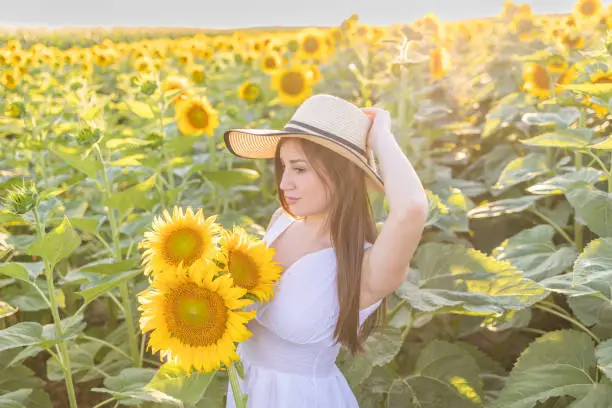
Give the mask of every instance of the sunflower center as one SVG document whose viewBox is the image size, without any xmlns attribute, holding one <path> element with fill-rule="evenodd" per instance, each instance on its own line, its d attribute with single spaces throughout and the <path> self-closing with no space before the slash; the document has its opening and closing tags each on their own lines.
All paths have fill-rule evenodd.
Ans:
<svg viewBox="0 0 612 408">
<path fill-rule="evenodd" d="M 256 85 L 252 84 L 250 84 L 246 87 L 245 94 L 246 98 L 250 100 L 256 100 L 259 95 L 259 89 Z"/>
<path fill-rule="evenodd" d="M 203 242 L 197 232 L 191 229 L 183 228 L 174 231 L 170 233 L 166 241 L 166 245 L 164 253 L 167 262 L 171 264 L 178 265 L 182 261 L 185 266 L 191 265 L 200 255 L 203 249 Z"/>
<path fill-rule="evenodd" d="M 316 53 L 316 52 L 319 48 L 319 42 L 317 38 L 313 36 L 308 36 L 304 41 L 303 46 L 305 51 L 312 54 L 312 53 Z"/>
<path fill-rule="evenodd" d="M 193 105 L 189 110 L 187 114 L 189 121 L 195 128 L 202 129 L 207 127 L 208 123 L 208 115 L 206 111 L 201 107 L 197 105 Z"/>
<path fill-rule="evenodd" d="M 267 68 L 271 69 L 276 68 L 276 62 L 274 58 L 272 57 L 267 57 L 265 60 L 265 64 L 266 68 Z"/>
<path fill-rule="evenodd" d="M 227 308 L 221 296 L 192 282 L 188 282 L 178 286 L 166 294 L 164 306 L 166 323 L 171 336 L 175 337 L 185 344 L 195 347 L 201 347 L 217 343 L 224 335 L 228 318 Z"/>
<path fill-rule="evenodd" d="M 305 80 L 302 74 L 298 72 L 288 72 L 283 75 L 281 82 L 281 89 L 286 93 L 292 95 L 298 95 L 304 90 L 305 84 Z"/>
<path fill-rule="evenodd" d="M 247 255 L 239 251 L 229 251 L 228 269 L 236 285 L 248 290 L 250 290 L 256 287 L 258 282 L 257 268 L 252 259 Z"/>
<path fill-rule="evenodd" d="M 585 16 L 590 16 L 594 15 L 597 9 L 595 1 L 591 0 L 587 0 L 580 3 L 580 12 Z"/>
<path fill-rule="evenodd" d="M 549 76 L 546 70 L 542 67 L 538 65 L 535 70 L 533 77 L 533 81 L 539 90 L 540 89 L 548 89 L 550 86 L 550 81 Z"/>
</svg>

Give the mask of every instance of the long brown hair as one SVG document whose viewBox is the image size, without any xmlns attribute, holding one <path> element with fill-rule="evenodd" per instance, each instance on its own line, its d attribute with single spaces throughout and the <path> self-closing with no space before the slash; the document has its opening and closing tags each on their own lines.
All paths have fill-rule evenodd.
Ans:
<svg viewBox="0 0 612 408">
<path fill-rule="evenodd" d="M 346 347 L 353 356 L 364 352 L 363 343 L 376 327 L 386 325 L 386 316 L 387 302 L 385 297 L 377 310 L 370 315 L 359 330 L 359 312 L 362 264 L 365 250 L 364 246 L 366 241 L 372 243 L 376 240 L 377 232 L 372 209 L 367 190 L 365 174 L 360 168 L 344 157 L 314 142 L 300 138 L 292 138 L 300 143 L 304 153 L 318 175 L 326 186 L 328 195 L 331 199 L 330 210 L 325 226 L 330 229 L 332 244 L 335 250 L 337 265 L 337 290 L 339 306 L 339 315 L 334 334 L 336 341 Z M 283 173 L 280 152 L 281 145 L 288 139 L 284 138 L 279 142 L 275 153 L 274 168 L 278 198 L 284 210 L 293 216 L 280 188 Z"/>
</svg>

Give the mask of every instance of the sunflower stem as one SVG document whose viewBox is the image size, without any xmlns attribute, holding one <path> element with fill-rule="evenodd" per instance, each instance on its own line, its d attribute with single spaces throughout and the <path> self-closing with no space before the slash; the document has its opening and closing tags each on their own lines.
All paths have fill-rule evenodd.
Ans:
<svg viewBox="0 0 612 408">
<path fill-rule="evenodd" d="M 236 408 L 246 408 L 246 404 L 248 397 L 248 395 L 243 394 L 241 390 L 238 378 L 237 369 L 233 360 L 229 367 L 227 367 L 227 370 L 232 391 L 234 398 Z"/>
<path fill-rule="evenodd" d="M 583 248 L 584 243 L 583 234 L 583 228 L 575 213 L 574 218 L 574 237 L 576 250 L 581 253 Z M 576 170 L 580 170 L 583 166 L 583 157 L 581 151 L 575 151 L 575 166 Z M 580 108 L 580 113 L 578 125 L 579 128 L 583 128 L 584 124 L 584 120 L 585 112 L 584 108 Z"/>
<path fill-rule="evenodd" d="M 175 185 L 174 182 L 173 169 L 168 158 L 168 154 L 165 141 L 166 141 L 164 124 L 163 123 L 163 119 L 165 112 L 166 105 L 165 104 L 165 96 L 162 90 L 161 101 L 159 108 L 159 116 L 158 114 L 159 122 L 159 126 L 161 138 L 164 142 L 162 149 L 165 162 L 166 166 L 168 181 L 172 189 L 173 189 Z M 149 104 L 152 110 L 152 106 Z"/>
<path fill-rule="evenodd" d="M 209 136 L 208 141 L 209 139 L 209 148 L 210 160 L 211 170 L 216 170 L 216 148 L 214 134 L 213 136 Z"/>
<path fill-rule="evenodd" d="M 55 293 L 53 267 L 45 257 L 44 259 L 45 273 L 49 294 L 50 308 L 55 327 L 58 340 L 59 356 L 60 365 L 63 369 L 70 408 L 77 408 L 77 401 L 72 377 L 70 357 L 68 351 L 65 339 L 63 337 L 63 331 L 61 323 L 61 318 L 59 312 L 59 307 Z M 41 221 L 37 208 L 35 206 L 33 213 L 35 219 L 37 234 L 41 240 L 45 235 L 45 228 Z"/>
<path fill-rule="evenodd" d="M 120 291 L 123 305 L 125 313 L 125 318 L 128 331 L 129 342 L 130 346 L 130 353 L 133 363 L 136 367 L 141 367 L 140 354 L 138 348 L 138 340 L 136 330 L 133 319 L 132 310 L 130 302 L 129 289 L 126 280 L 120 284 Z"/>
<path fill-rule="evenodd" d="M 534 307 L 541 310 L 557 316 L 573 324 L 587 333 L 598 345 L 602 341 L 591 331 L 588 328 L 572 317 L 547 307 L 539 304 L 535 304 Z"/>
<path fill-rule="evenodd" d="M 133 319 L 129 294 L 128 282 L 125 281 L 120 284 L 120 291 L 124 315 L 127 327 L 130 349 L 130 353 L 134 366 L 140 367 L 140 362 L 136 329 Z M 114 208 L 108 208 L 108 214 L 113 240 L 114 256 L 117 261 L 122 261 L 122 255 L 119 238 L 119 230 L 115 216 Z M 94 145 L 103 166 L 102 172 L 104 184 L 104 194 L 108 200 L 111 196 L 112 189 L 108 178 L 106 166 L 102 153 L 98 144 Z"/>
</svg>

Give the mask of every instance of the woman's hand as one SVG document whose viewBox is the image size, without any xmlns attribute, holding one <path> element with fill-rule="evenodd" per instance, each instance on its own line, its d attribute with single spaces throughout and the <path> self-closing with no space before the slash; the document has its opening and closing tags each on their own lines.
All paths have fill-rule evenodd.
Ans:
<svg viewBox="0 0 612 408">
<path fill-rule="evenodd" d="M 379 152 L 378 145 L 381 139 L 385 138 L 391 135 L 391 118 L 390 114 L 387 110 L 380 108 L 362 108 L 363 112 L 371 118 L 372 124 L 367 138 L 366 145 L 372 149 L 376 155 Z"/>
</svg>

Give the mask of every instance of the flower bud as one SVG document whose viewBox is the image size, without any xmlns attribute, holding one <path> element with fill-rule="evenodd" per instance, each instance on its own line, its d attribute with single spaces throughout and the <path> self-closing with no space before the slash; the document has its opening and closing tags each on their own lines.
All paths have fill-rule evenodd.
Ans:
<svg viewBox="0 0 612 408">
<path fill-rule="evenodd" d="M 36 187 L 33 181 L 25 182 L 25 179 L 21 185 L 15 185 L 10 188 L 3 200 L 3 204 L 8 210 L 14 214 L 25 214 L 37 206 L 38 194 Z"/>
<path fill-rule="evenodd" d="M 8 104 L 6 108 L 5 109 L 5 113 L 8 117 L 17 118 L 23 118 L 25 113 L 25 104 L 22 102 L 13 102 L 9 104 Z"/>
<path fill-rule="evenodd" d="M 141 84 L 140 89 L 141 93 L 145 95 L 150 96 L 154 94 L 157 89 L 157 85 L 156 81 L 150 80 L 146 80 Z"/>
</svg>

